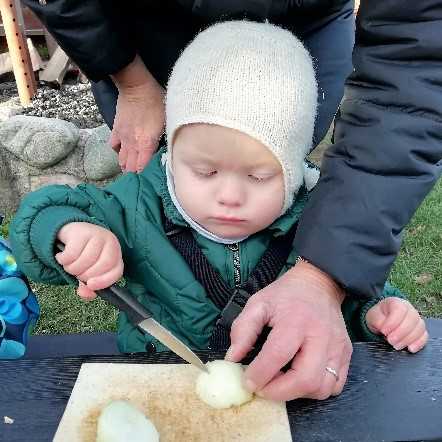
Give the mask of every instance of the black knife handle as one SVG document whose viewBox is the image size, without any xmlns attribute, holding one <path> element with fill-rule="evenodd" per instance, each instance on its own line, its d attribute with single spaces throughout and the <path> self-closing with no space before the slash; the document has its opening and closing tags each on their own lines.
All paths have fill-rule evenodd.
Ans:
<svg viewBox="0 0 442 442">
<path fill-rule="evenodd" d="M 102 299 L 116 307 L 121 311 L 125 312 L 130 322 L 136 326 L 145 319 L 152 317 L 152 314 L 125 288 L 117 286 L 116 284 L 104 289 L 95 290 L 95 293 Z M 58 250 L 63 251 L 64 249 L 64 244 L 59 241 L 56 241 L 56 246 Z"/>
<path fill-rule="evenodd" d="M 121 311 L 125 312 L 130 322 L 136 326 L 142 321 L 151 317 L 152 315 L 127 289 L 114 285 L 104 289 L 95 290 L 95 292 L 99 297 L 118 308 Z"/>
</svg>

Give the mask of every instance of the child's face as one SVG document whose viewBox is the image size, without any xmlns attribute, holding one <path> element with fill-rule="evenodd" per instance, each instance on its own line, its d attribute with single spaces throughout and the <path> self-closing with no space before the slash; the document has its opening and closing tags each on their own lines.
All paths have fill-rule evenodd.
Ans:
<svg viewBox="0 0 442 442">
<path fill-rule="evenodd" d="M 192 124 L 181 127 L 174 140 L 172 166 L 176 195 L 182 207 L 193 219 L 207 230 L 223 238 L 234 239 L 250 235 L 267 227 L 281 214 L 284 197 L 284 185 L 282 169 L 278 161 L 266 147 L 248 135 L 232 129 L 216 125 L 202 124 Z"/>
</svg>

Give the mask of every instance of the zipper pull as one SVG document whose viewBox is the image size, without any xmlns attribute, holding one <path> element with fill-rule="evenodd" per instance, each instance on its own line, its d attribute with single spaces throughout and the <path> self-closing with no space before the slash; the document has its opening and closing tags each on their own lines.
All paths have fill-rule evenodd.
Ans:
<svg viewBox="0 0 442 442">
<path fill-rule="evenodd" d="M 234 243 L 232 244 L 228 244 L 227 247 L 232 251 L 233 257 L 234 282 L 235 287 L 238 288 L 241 284 L 241 266 L 239 249 L 239 245 L 238 243 Z"/>
</svg>

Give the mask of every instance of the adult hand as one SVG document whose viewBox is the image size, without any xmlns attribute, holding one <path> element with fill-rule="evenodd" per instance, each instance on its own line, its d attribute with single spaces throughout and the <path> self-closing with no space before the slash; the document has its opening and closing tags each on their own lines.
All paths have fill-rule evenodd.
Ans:
<svg viewBox="0 0 442 442">
<path fill-rule="evenodd" d="M 226 358 L 232 361 L 239 361 L 251 350 L 257 338 L 265 325 L 271 326 L 271 330 L 260 352 L 246 369 L 245 376 L 247 388 L 263 397 L 274 400 L 292 400 L 298 398 L 326 399 L 331 395 L 338 395 L 342 390 L 346 380 L 352 352 L 352 347 L 341 312 L 341 304 L 345 296 L 343 292 L 330 277 L 312 265 L 302 261 L 279 279 L 251 297 L 240 316 L 233 323 L 231 333 L 231 346 Z M 280 369 L 292 360 L 289 370 L 284 373 Z M 338 379 L 325 368 L 333 368 L 338 375 Z"/>
<path fill-rule="evenodd" d="M 164 96 L 164 90 L 145 67 L 141 59 L 137 55 L 133 62 L 112 77 L 119 91 L 113 128 L 109 142 L 112 148 L 119 153 L 119 164 L 123 171 L 139 172 L 143 170 L 157 148 L 159 140 L 164 130 L 165 119 Z"/>
</svg>

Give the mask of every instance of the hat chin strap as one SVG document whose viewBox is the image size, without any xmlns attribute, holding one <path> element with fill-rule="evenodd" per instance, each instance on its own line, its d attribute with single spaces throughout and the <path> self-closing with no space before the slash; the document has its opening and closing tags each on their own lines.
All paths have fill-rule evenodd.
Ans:
<svg viewBox="0 0 442 442">
<path fill-rule="evenodd" d="M 173 203 L 178 211 L 189 225 L 193 229 L 203 236 L 207 238 L 212 241 L 223 244 L 231 244 L 238 243 L 244 240 L 250 236 L 250 235 L 234 239 L 222 238 L 207 230 L 202 226 L 191 218 L 180 204 L 176 196 L 173 175 L 170 165 L 169 156 L 166 154 L 165 164 L 168 190 Z"/>
<path fill-rule="evenodd" d="M 308 191 L 311 191 L 316 185 L 318 181 L 320 176 L 320 172 L 319 168 L 318 168 L 313 165 L 311 165 L 305 161 L 304 162 L 304 182 L 306 187 Z"/>
</svg>

